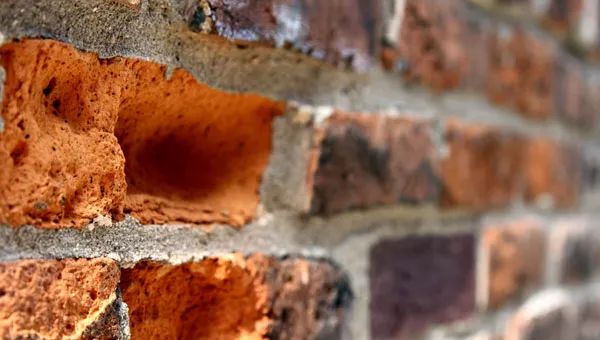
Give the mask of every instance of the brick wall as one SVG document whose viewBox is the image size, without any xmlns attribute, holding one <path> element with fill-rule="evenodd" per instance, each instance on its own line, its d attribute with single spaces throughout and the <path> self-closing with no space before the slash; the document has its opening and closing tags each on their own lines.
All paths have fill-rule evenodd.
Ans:
<svg viewBox="0 0 600 340">
<path fill-rule="evenodd" d="M 0 0 L 0 77 L 2 90 L 0 124 L 0 335 L 1 339 L 473 339 L 600 340 L 600 130 L 600 6 L 596 0 L 146 0 L 30 1 Z"/>
</svg>

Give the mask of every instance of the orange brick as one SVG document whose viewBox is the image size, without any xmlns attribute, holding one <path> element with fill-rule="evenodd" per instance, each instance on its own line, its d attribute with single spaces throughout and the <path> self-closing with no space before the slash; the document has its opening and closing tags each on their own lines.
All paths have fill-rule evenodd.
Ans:
<svg viewBox="0 0 600 340">
<path fill-rule="evenodd" d="M 545 119 L 549 117 L 553 110 L 555 52 L 550 41 L 534 35 L 528 31 L 516 30 L 506 37 L 497 32 L 491 42 L 489 56 L 489 72 L 487 76 L 486 94 L 494 102 L 511 108 L 523 113 L 530 118 L 539 119 Z"/>
<path fill-rule="evenodd" d="M 480 257 L 479 261 L 485 261 L 480 268 L 485 271 L 479 273 L 480 291 L 487 296 L 486 301 L 481 307 L 495 308 L 511 299 L 518 297 L 527 292 L 541 283 L 545 261 L 546 237 L 541 223 L 533 219 L 523 219 L 504 224 L 490 225 L 483 231 Z"/>
<path fill-rule="evenodd" d="M 525 195 L 528 202 L 545 204 L 543 200 L 548 200 L 552 207 L 561 208 L 569 207 L 575 204 L 578 200 L 580 189 L 581 167 L 581 158 L 578 152 L 573 148 L 559 142 L 547 139 L 538 138 L 529 141 L 527 144 L 526 181 L 526 190 Z"/>
<path fill-rule="evenodd" d="M 144 262 L 123 271 L 121 283 L 123 298 L 129 308 L 132 339 L 171 338 L 200 339 L 232 339 L 236 338 L 253 339 L 276 338 L 282 339 L 335 338 L 339 335 L 345 309 L 351 298 L 347 280 L 340 271 L 326 263 L 293 258 L 281 260 L 260 255 L 244 258 L 239 255 L 217 258 L 208 258 L 196 263 L 187 263 L 179 265 L 166 265 L 150 262 Z"/>
<path fill-rule="evenodd" d="M 115 308 L 117 287 L 120 275 L 118 266 L 114 261 L 107 259 L 86 259 L 72 260 L 25 260 L 0 264 L 0 339 L 57 339 L 62 338 L 85 339 L 114 339 L 119 336 L 118 321 Z"/>
<path fill-rule="evenodd" d="M 66 44 L 48 40 L 25 40 L 4 45 L 0 51 L 2 64 L 7 73 L 2 104 L 4 130 L 0 137 L 0 223 L 15 226 L 26 224 L 47 228 L 80 227 L 99 215 L 111 215 L 117 220 L 127 212 L 145 223 L 184 223 L 197 224 L 222 223 L 241 226 L 253 218 L 259 203 L 258 190 L 271 153 L 272 119 L 283 112 L 283 105 L 253 94 L 230 94 L 212 89 L 196 81 L 190 73 L 177 69 L 169 81 L 164 78 L 166 66 L 134 59 L 116 58 L 101 61 L 95 54 L 79 51 Z"/>
<path fill-rule="evenodd" d="M 449 156 L 441 162 L 441 170 L 443 188 L 441 198 L 441 207 L 452 208 L 464 208 L 478 210 L 507 206 L 518 194 L 523 181 L 523 173 L 522 169 L 524 160 L 523 143 L 524 138 L 515 134 L 484 126 L 464 124 L 452 119 L 447 125 L 445 138 L 449 148 Z"/>
</svg>

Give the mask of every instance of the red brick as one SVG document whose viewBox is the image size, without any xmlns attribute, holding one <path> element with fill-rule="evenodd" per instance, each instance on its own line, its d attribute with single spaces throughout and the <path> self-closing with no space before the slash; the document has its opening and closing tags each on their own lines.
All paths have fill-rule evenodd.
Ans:
<svg viewBox="0 0 600 340">
<path fill-rule="evenodd" d="M 551 290 L 541 292 L 531 297 L 510 320 L 505 330 L 504 339 L 552 340 L 557 340 L 576 339 L 578 331 L 578 314 L 577 307 L 572 298 L 565 292 L 561 290 Z"/>
<path fill-rule="evenodd" d="M 497 224 L 489 225 L 483 233 L 481 241 L 482 256 L 479 260 L 484 261 L 479 281 L 481 285 L 480 289 L 488 296 L 482 307 L 496 308 L 511 299 L 516 298 L 530 291 L 541 283 L 546 256 L 546 240 L 542 224 L 534 219 L 523 219 L 504 224 Z"/>
<path fill-rule="evenodd" d="M 282 339 L 298 339 L 323 337 L 329 339 L 338 338 L 345 308 L 350 301 L 351 295 L 347 280 L 340 271 L 326 263 L 293 258 L 281 260 L 260 255 L 254 255 L 246 259 L 238 255 L 205 259 L 200 262 L 177 265 L 163 265 L 146 261 L 123 271 L 121 283 L 123 298 L 129 307 L 132 339 L 168 338 L 205 339 L 230 339 L 234 338 L 257 339 L 269 338 Z"/>
<path fill-rule="evenodd" d="M 428 328 L 440 324 L 455 321 L 469 317 L 474 311 L 474 236 L 466 234 L 449 236 L 416 236 L 395 240 L 389 239 L 381 241 L 371 249 L 369 273 L 371 296 L 370 302 L 371 324 L 371 339 L 413 339 Z"/>
<path fill-rule="evenodd" d="M 213 32 L 228 39 L 249 41 L 292 48 L 339 67 L 351 67 L 356 70 L 363 71 L 367 69 L 372 59 L 379 51 L 379 26 L 381 6 L 379 0 L 289 1 L 262 0 L 250 2 L 246 0 L 207 0 L 211 8 L 210 18 L 214 25 Z M 190 21 L 202 21 L 190 14 Z M 200 19 L 205 19 L 206 15 L 199 15 Z"/>
<path fill-rule="evenodd" d="M 312 212 L 320 214 L 330 214 L 351 209 L 361 209 L 377 206 L 399 203 L 420 203 L 436 199 L 438 174 L 435 158 L 435 150 L 431 137 L 431 122 L 427 120 L 388 116 L 377 114 L 355 114 L 336 112 L 320 127 L 316 129 L 316 144 L 319 151 L 313 182 L 312 199 Z"/>
<path fill-rule="evenodd" d="M 526 186 L 525 197 L 528 202 L 546 204 L 545 200 L 549 201 L 551 207 L 560 208 L 566 208 L 572 206 L 577 202 L 580 191 L 581 167 L 581 156 L 576 149 L 560 142 L 542 138 L 531 139 L 527 144 L 526 181 Z"/>
<path fill-rule="evenodd" d="M 597 285 L 591 292 L 586 295 L 586 299 L 580 304 L 580 312 L 579 335 L 578 340 L 594 340 L 600 338 L 600 289 Z"/>
<path fill-rule="evenodd" d="M 119 281 L 119 269 L 117 264 L 110 259 L 69 260 L 25 260 L 14 262 L 0 263 L 0 339 L 57 339 L 62 338 L 85 339 L 114 339 L 118 337 L 118 321 L 114 306 L 117 300 L 117 285 Z"/>
<path fill-rule="evenodd" d="M 491 40 L 489 59 L 489 73 L 487 77 L 487 85 L 486 89 L 487 97 L 494 102 L 518 111 L 531 118 L 538 119 L 546 119 L 551 115 L 553 106 L 553 97 L 555 52 L 551 41 L 534 35 L 530 32 L 518 29 L 512 32 L 504 34 L 497 29 L 495 36 Z"/>
<path fill-rule="evenodd" d="M 508 206 L 518 195 L 523 182 L 523 173 L 524 153 L 523 146 L 524 138 L 516 134 L 485 126 L 464 124 L 456 120 L 450 120 L 447 125 L 445 139 L 449 148 L 449 156 L 441 162 L 441 172 L 443 187 L 441 198 L 441 206 L 447 208 L 463 208 L 479 210 Z"/>
<path fill-rule="evenodd" d="M 467 62 L 461 36 L 463 32 L 463 22 L 462 3 L 458 1 L 412 0 L 407 0 L 403 19 L 400 29 L 400 39 L 396 52 L 388 59 L 401 60 L 406 64 L 406 69 L 402 71 L 407 79 L 417 81 L 440 90 L 454 87 L 458 85 L 467 67 Z"/>
</svg>

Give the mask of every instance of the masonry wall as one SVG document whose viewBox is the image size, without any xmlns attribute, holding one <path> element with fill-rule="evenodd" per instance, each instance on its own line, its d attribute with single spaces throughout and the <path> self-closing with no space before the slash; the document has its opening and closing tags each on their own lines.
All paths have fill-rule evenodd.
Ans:
<svg viewBox="0 0 600 340">
<path fill-rule="evenodd" d="M 600 4 L 595 0 L 149 0 L 27 1 L 0 0 L 0 76 L 2 92 L 0 124 L 0 337 L 7 339 L 503 339 L 600 339 L 600 72 Z"/>
</svg>

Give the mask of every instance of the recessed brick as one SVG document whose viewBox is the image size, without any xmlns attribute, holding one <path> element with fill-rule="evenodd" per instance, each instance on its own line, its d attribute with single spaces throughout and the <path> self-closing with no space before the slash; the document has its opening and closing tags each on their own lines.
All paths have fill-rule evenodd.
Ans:
<svg viewBox="0 0 600 340">
<path fill-rule="evenodd" d="M 371 323 L 371 335 L 373 339 L 411 339 L 431 326 L 454 321 L 470 316 L 474 310 L 474 239 L 472 235 L 456 235 L 452 236 L 424 236 L 393 240 L 382 240 L 371 249 L 369 269 L 371 297 L 370 301 Z"/>
<path fill-rule="evenodd" d="M 595 229 L 591 226 L 586 218 L 571 218 L 558 221 L 554 224 L 551 235 L 551 254 L 555 260 L 553 264 L 559 268 L 559 280 L 564 283 L 581 282 L 588 280 L 596 273 L 600 262 L 600 238 L 596 233 Z"/>
<path fill-rule="evenodd" d="M 210 18 L 213 23 L 215 33 L 229 39 L 255 42 L 293 49 L 340 67 L 349 67 L 355 70 L 364 71 L 369 67 L 371 60 L 379 51 L 379 26 L 381 5 L 379 0 L 283 1 L 263 0 L 250 2 L 246 0 L 207 0 L 210 7 Z"/>
<path fill-rule="evenodd" d="M 531 139 L 527 144 L 526 181 L 526 186 L 525 197 L 528 202 L 535 203 L 548 207 L 565 208 L 572 206 L 578 201 L 580 191 L 581 169 L 581 156 L 577 149 L 561 142 L 542 138 Z"/>
<path fill-rule="evenodd" d="M 504 34 L 497 32 L 491 40 L 489 56 L 489 73 L 487 77 L 487 84 L 486 91 L 488 98 L 494 102 L 514 109 L 524 114 L 528 117 L 536 119 L 545 119 L 549 117 L 553 110 L 554 63 L 556 58 L 554 49 L 551 41 L 534 35 L 530 32 L 518 29 Z"/>
<path fill-rule="evenodd" d="M 543 277 L 546 254 L 546 240 L 543 228 L 540 222 L 534 219 L 523 219 L 507 223 L 490 225 L 484 230 L 481 241 L 482 256 L 478 261 L 484 261 L 479 274 L 479 287 L 487 297 L 482 307 L 495 308 L 511 299 L 518 297 L 540 284 Z"/>
<path fill-rule="evenodd" d="M 119 269 L 117 264 L 109 259 L 88 259 L 69 260 L 25 260 L 14 262 L 0 263 L 0 338 L 5 339 L 35 339 L 39 338 L 50 339 L 68 338 L 87 339 L 114 339 L 118 337 L 119 325 L 116 313 L 117 289 L 119 278 Z"/>
<path fill-rule="evenodd" d="M 0 223 L 14 226 L 29 224 L 44 228 L 80 227 L 99 215 L 109 215 L 120 219 L 125 211 L 145 223 L 182 223 L 201 224 L 218 222 L 239 226 L 253 218 L 259 202 L 258 189 L 270 156 L 272 119 L 283 111 L 283 105 L 256 95 L 224 93 L 207 87 L 182 70 L 176 70 L 168 81 L 164 76 L 167 67 L 141 60 L 118 58 L 99 60 L 96 55 L 79 51 L 68 45 L 50 40 L 25 40 L 4 45 L 0 51 L 6 76 L 2 105 L 2 115 L 5 125 L 0 141 Z"/>
<path fill-rule="evenodd" d="M 352 209 L 361 209 L 377 206 L 399 203 L 419 203 L 431 201 L 437 197 L 438 175 L 433 143 L 431 137 L 431 121 L 374 114 L 353 114 L 336 112 L 325 122 L 323 127 L 316 128 L 316 144 L 319 151 L 315 172 L 312 199 L 312 212 L 319 214 L 330 214 Z"/>
<path fill-rule="evenodd" d="M 321 336 L 328 339 L 339 337 L 340 327 L 343 320 L 344 310 L 351 298 L 347 280 L 339 270 L 324 262 L 317 262 L 294 258 L 282 260 L 256 255 L 246 259 L 237 255 L 218 258 L 209 258 L 199 262 L 173 266 L 149 262 L 144 262 L 123 271 L 121 283 L 123 298 L 129 307 L 132 339 L 165 338 L 219 338 L 228 339 L 235 338 L 262 339 L 267 337 L 277 339 L 315 338 Z"/>
<path fill-rule="evenodd" d="M 573 299 L 565 292 L 561 290 L 549 290 L 538 293 L 530 298 L 518 311 L 509 322 L 505 330 L 504 339 L 551 340 L 576 339 L 578 331 L 578 311 Z"/>
<path fill-rule="evenodd" d="M 455 120 L 450 120 L 447 125 L 445 136 L 449 149 L 449 156 L 441 162 L 441 172 L 443 187 L 441 198 L 441 206 L 447 208 L 464 208 L 477 210 L 504 207 L 510 204 L 518 195 L 523 184 L 523 166 L 525 153 L 523 149 L 524 138 L 514 133 L 480 125 L 464 124 Z"/>
</svg>

